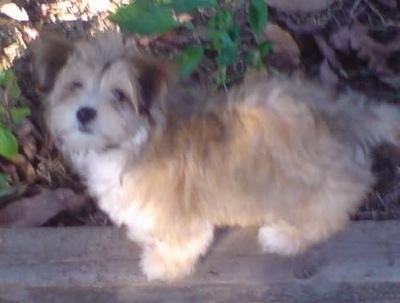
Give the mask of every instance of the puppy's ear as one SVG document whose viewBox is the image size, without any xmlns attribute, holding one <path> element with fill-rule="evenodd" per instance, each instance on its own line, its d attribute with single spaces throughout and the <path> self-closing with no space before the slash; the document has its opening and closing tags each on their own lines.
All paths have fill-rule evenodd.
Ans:
<svg viewBox="0 0 400 303">
<path fill-rule="evenodd" d="M 163 110 L 166 96 L 170 88 L 177 80 L 177 74 L 175 65 L 173 63 L 166 60 L 146 57 L 132 57 L 132 62 L 134 67 L 136 80 L 139 86 L 140 95 L 139 106 L 139 112 L 143 114 L 152 115 L 156 112 Z"/>
<path fill-rule="evenodd" d="M 39 40 L 35 41 L 32 48 L 33 52 L 33 72 L 36 78 L 37 86 L 38 90 L 45 93 L 51 90 L 55 82 L 55 79 L 58 73 L 67 61 L 69 56 L 73 52 L 74 48 L 73 43 L 54 34 L 46 33 L 41 33 Z"/>
</svg>

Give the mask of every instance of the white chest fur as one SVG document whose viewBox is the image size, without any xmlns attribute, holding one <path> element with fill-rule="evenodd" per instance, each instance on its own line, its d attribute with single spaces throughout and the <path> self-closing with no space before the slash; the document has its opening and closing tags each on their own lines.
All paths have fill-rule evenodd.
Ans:
<svg viewBox="0 0 400 303">
<path fill-rule="evenodd" d="M 130 153 L 125 150 L 114 150 L 104 153 L 89 152 L 83 153 L 75 153 L 70 156 L 74 166 L 84 179 L 87 186 L 91 194 L 96 200 L 100 208 L 107 213 L 113 222 L 118 225 L 126 225 L 128 228 L 128 235 L 135 241 L 142 242 L 148 242 L 147 235 L 154 225 L 154 219 L 150 210 L 143 207 L 144 203 L 140 203 L 134 193 L 134 183 L 124 184 L 123 180 L 126 169 L 126 163 Z M 124 195 L 124 186 L 129 186 L 130 196 Z"/>
<path fill-rule="evenodd" d="M 90 193 L 97 201 L 99 207 L 109 215 L 114 222 L 120 225 L 123 224 L 120 213 L 123 212 L 122 208 L 123 204 L 121 200 L 122 184 L 122 175 L 126 162 L 126 155 L 123 151 L 115 150 L 114 150 L 103 153 L 98 153 L 93 151 L 73 153 L 70 157 L 75 169 L 79 172 L 88 188 Z"/>
</svg>

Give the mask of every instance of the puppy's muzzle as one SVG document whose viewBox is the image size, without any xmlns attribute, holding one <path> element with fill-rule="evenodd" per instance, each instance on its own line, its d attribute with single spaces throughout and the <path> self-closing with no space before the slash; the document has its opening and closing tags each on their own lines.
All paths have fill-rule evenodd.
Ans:
<svg viewBox="0 0 400 303">
<path fill-rule="evenodd" d="M 97 114 L 96 110 L 94 108 L 88 107 L 82 107 L 77 111 L 76 116 L 79 123 L 79 130 L 83 132 L 90 133 L 91 131 L 89 127 L 88 127 L 90 123 L 91 122 L 96 118 Z"/>
</svg>

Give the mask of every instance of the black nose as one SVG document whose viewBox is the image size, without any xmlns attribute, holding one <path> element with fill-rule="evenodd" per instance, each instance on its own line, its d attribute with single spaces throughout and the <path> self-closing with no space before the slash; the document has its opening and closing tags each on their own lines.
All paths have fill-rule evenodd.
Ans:
<svg viewBox="0 0 400 303">
<path fill-rule="evenodd" d="M 85 124 L 89 122 L 95 118 L 97 114 L 96 110 L 90 107 L 81 107 L 77 112 L 77 118 L 80 123 Z"/>
</svg>

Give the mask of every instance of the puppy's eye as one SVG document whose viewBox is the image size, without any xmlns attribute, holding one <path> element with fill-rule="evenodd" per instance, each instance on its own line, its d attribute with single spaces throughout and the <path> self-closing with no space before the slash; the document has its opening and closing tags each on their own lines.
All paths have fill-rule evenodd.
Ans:
<svg viewBox="0 0 400 303">
<path fill-rule="evenodd" d="M 123 102 L 127 101 L 128 98 L 126 94 L 120 89 L 114 89 L 113 92 L 113 94 L 115 98 L 118 102 Z"/>
<path fill-rule="evenodd" d="M 81 82 L 77 81 L 74 81 L 70 83 L 69 86 L 70 90 L 77 90 L 83 87 L 83 84 Z"/>
</svg>

